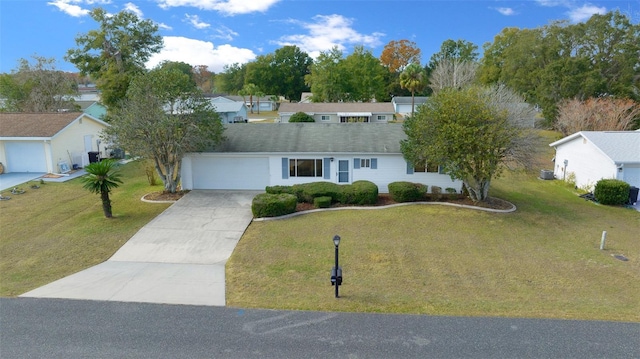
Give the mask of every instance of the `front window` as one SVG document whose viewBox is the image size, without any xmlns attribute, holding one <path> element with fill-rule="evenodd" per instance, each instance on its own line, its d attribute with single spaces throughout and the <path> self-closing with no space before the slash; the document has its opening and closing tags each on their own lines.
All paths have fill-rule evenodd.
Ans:
<svg viewBox="0 0 640 359">
<path fill-rule="evenodd" d="M 322 115 L 321 117 L 321 121 L 328 121 L 330 120 L 330 116 L 328 115 Z"/>
<path fill-rule="evenodd" d="M 369 122 L 369 119 L 371 119 L 367 116 L 341 116 L 340 118 L 340 122 L 343 123 L 352 123 Z"/>
<path fill-rule="evenodd" d="M 370 168 L 370 159 L 360 159 L 360 167 L 363 168 Z"/>
<path fill-rule="evenodd" d="M 289 177 L 322 177 L 323 173 L 323 165 L 321 159 L 289 159 Z"/>
<path fill-rule="evenodd" d="M 423 163 L 419 163 L 414 166 L 414 172 L 438 173 L 439 173 L 439 165 L 436 163 L 421 162 Z"/>
<path fill-rule="evenodd" d="M 377 120 L 380 121 L 386 121 L 386 115 L 377 115 Z"/>
</svg>

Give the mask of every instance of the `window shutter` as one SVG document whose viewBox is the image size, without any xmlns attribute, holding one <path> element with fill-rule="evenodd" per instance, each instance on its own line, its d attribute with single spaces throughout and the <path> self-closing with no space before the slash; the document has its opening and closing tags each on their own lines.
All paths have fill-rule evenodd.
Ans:
<svg viewBox="0 0 640 359">
<path fill-rule="evenodd" d="M 354 158 L 354 169 L 359 169 L 360 167 L 360 159 L 358 158 Z"/>
<path fill-rule="evenodd" d="M 441 174 L 445 174 L 443 167 L 444 166 L 438 166 L 438 173 Z"/>
<path fill-rule="evenodd" d="M 410 164 L 412 163 L 406 162 L 407 164 L 407 172 L 405 173 L 409 174 L 413 174 L 414 173 L 414 169 L 412 165 Z"/>
<path fill-rule="evenodd" d="M 377 169 L 377 158 L 372 158 L 370 163 L 371 169 Z"/>
<path fill-rule="evenodd" d="M 282 179 L 288 179 L 289 177 L 289 159 L 287 158 L 282 158 Z"/>
<path fill-rule="evenodd" d="M 323 158 L 323 178 L 326 179 L 330 179 L 330 167 L 331 159 L 329 158 Z"/>
</svg>

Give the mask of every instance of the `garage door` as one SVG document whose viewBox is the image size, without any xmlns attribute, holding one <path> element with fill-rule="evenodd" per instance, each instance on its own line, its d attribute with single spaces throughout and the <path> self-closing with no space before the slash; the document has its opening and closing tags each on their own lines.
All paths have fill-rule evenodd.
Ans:
<svg viewBox="0 0 640 359">
<path fill-rule="evenodd" d="M 192 157 L 193 189 L 228 189 L 251 190 L 264 190 L 269 183 L 269 163 L 268 158 L 264 157 L 254 158 L 222 158 L 200 157 Z"/>
<path fill-rule="evenodd" d="M 20 142 L 5 142 L 6 159 L 7 163 L 6 164 L 7 172 L 47 172 L 47 169 L 43 142 L 22 141 Z"/>
</svg>

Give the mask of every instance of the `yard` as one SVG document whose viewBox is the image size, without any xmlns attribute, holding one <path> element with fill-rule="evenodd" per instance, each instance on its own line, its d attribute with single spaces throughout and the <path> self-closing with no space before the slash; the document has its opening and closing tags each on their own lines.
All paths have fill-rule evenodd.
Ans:
<svg viewBox="0 0 640 359">
<path fill-rule="evenodd" d="M 508 174 L 493 183 L 491 195 L 511 201 L 519 208 L 514 214 L 498 214 L 434 205 L 420 205 L 362 211 L 350 210 L 315 213 L 284 220 L 254 222 L 248 228 L 227 265 L 227 302 L 229 306 L 310 310 L 386 312 L 444 315 L 499 316 L 640 321 L 640 242 L 638 235 L 640 211 L 597 205 L 579 198 L 571 188 L 557 181 L 540 181 L 535 174 Z M 130 163 L 122 167 L 124 184 L 113 192 L 114 220 L 103 218 L 99 197 L 83 189 L 79 180 L 59 184 L 49 183 L 0 203 L 0 296 L 14 296 L 106 260 L 140 228 L 169 205 L 140 202 L 142 195 L 162 188 L 149 186 L 142 163 Z M 341 235 L 340 262 L 344 270 L 344 284 L 340 289 L 341 298 L 336 300 L 328 278 L 334 252 L 332 239 L 335 234 Z M 608 232 L 606 250 L 598 250 L 602 231 Z M 614 259 L 615 254 L 625 255 L 629 261 Z"/>
</svg>

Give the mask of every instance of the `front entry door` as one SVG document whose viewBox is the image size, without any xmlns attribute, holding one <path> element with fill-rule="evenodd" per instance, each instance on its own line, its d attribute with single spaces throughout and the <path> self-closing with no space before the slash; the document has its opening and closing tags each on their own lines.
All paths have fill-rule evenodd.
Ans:
<svg viewBox="0 0 640 359">
<path fill-rule="evenodd" d="M 349 161 L 347 160 L 339 160 L 338 163 L 338 183 L 349 183 Z"/>
</svg>

